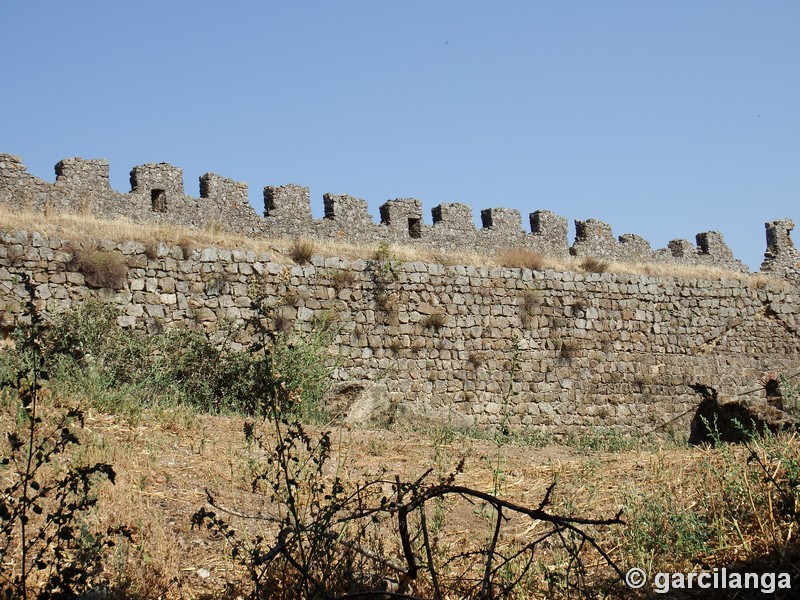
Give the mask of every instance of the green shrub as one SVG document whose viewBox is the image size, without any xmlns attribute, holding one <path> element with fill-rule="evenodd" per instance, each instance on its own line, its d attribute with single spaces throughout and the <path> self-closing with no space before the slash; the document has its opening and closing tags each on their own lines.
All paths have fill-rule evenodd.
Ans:
<svg viewBox="0 0 800 600">
<path fill-rule="evenodd" d="M 331 384 L 331 367 L 327 363 L 327 351 L 335 336 L 335 331 L 329 323 L 319 323 L 312 332 L 302 335 L 286 336 L 279 338 L 273 350 L 276 375 L 285 381 L 288 389 L 296 393 L 296 404 L 291 410 L 301 420 L 321 421 L 326 419 L 327 415 L 321 401 Z"/>
<path fill-rule="evenodd" d="M 368 264 L 367 270 L 373 283 L 373 294 L 376 305 L 380 310 L 390 311 L 396 296 L 391 290 L 399 278 L 398 271 L 400 265 L 387 242 L 381 242 L 373 254 L 372 258 Z"/>
<path fill-rule="evenodd" d="M 0 438 L 0 470 L 3 474 L 0 503 L 0 595 L 9 598 L 63 598 L 86 597 L 100 589 L 112 592 L 111 582 L 104 575 L 104 565 L 118 539 L 132 540 L 130 532 L 124 527 L 110 527 L 104 531 L 91 531 L 86 518 L 99 501 L 93 487 L 102 479 L 115 483 L 116 474 L 111 465 L 101 462 L 83 465 L 74 456 L 75 450 L 81 443 L 76 431 L 83 426 L 83 412 L 72 408 L 49 419 L 42 416 L 40 395 L 48 379 L 42 341 L 45 325 L 35 306 L 35 291 L 29 276 L 23 274 L 22 280 L 29 296 L 26 304 L 29 323 L 18 333 L 15 354 L 21 357 L 16 364 L 18 369 L 0 382 L 3 398 L 10 401 L 2 407 L 12 415 L 10 428 Z"/>
<path fill-rule="evenodd" d="M 321 398 L 330 382 L 330 367 L 326 366 L 327 349 L 335 334 L 329 322 L 318 323 L 312 332 L 304 335 L 281 336 L 268 356 L 246 349 L 232 349 L 212 342 L 205 334 L 183 329 L 174 329 L 152 334 L 124 329 L 117 324 L 118 311 L 109 305 L 91 301 L 59 315 L 45 329 L 42 336 L 42 353 L 46 368 L 51 372 L 53 385 L 104 408 L 132 413 L 151 406 L 191 405 L 202 411 L 253 414 L 261 410 L 260 402 L 267 390 L 275 385 L 270 370 L 273 365 L 284 378 L 283 382 L 293 393 L 292 402 L 281 409 L 311 418 L 322 418 Z M 24 364 L 25 355 L 4 349 L 0 354 L 0 377 L 7 379 Z"/>
<path fill-rule="evenodd" d="M 780 383 L 779 387 L 783 400 L 784 409 L 793 416 L 800 417 L 800 383 L 794 383 L 788 378 L 783 375 L 780 379 Z"/>
<path fill-rule="evenodd" d="M 704 452 L 691 458 L 694 464 L 651 465 L 652 476 L 657 482 L 653 491 L 643 492 L 634 489 L 626 498 L 626 527 L 621 530 L 620 547 L 629 565 L 648 566 L 650 572 L 680 571 L 690 569 L 699 564 L 720 567 L 737 562 L 776 572 L 800 573 L 786 540 L 792 539 L 800 521 L 800 444 L 795 436 L 769 434 L 763 437 L 753 436 L 741 445 L 718 444 L 716 453 Z"/>
<path fill-rule="evenodd" d="M 566 445 L 579 451 L 588 454 L 599 452 L 621 452 L 641 448 L 644 440 L 631 436 L 627 436 L 618 430 L 607 427 L 591 427 L 581 431 L 569 433 L 564 441 Z"/>
<path fill-rule="evenodd" d="M 684 565 L 688 562 L 706 556 L 709 552 L 709 543 L 711 536 L 711 530 L 703 515 L 698 512 L 684 510 L 676 504 L 676 499 L 669 495 L 663 496 L 647 495 L 628 499 L 630 509 L 627 516 L 628 527 L 624 530 L 624 542 L 626 551 L 632 558 L 631 564 L 642 565 L 650 564 L 654 557 L 658 557 L 659 568 L 668 565 Z"/>
</svg>

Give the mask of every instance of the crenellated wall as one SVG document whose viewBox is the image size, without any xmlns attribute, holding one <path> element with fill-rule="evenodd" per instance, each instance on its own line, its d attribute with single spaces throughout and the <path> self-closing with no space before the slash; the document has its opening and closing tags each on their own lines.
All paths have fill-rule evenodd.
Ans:
<svg viewBox="0 0 800 600">
<path fill-rule="evenodd" d="M 179 326 L 213 333 L 222 323 L 240 323 L 251 315 L 251 299 L 259 293 L 294 332 L 310 331 L 319 319 L 333 319 L 338 332 L 329 352 L 340 361 L 330 405 L 360 419 L 435 420 L 457 426 L 536 428 L 562 433 L 592 426 L 607 426 L 642 433 L 673 428 L 685 436 L 699 399 L 687 386 L 697 382 L 715 386 L 724 396 L 763 388 L 764 379 L 800 370 L 800 287 L 780 278 L 734 277 L 716 280 L 603 273 L 584 273 L 394 262 L 388 257 L 367 261 L 315 256 L 307 266 L 288 266 L 271 261 L 270 255 L 216 248 L 196 248 L 100 240 L 90 246 L 124 264 L 124 276 L 111 288 L 98 288 L 73 259 L 76 247 L 87 240 L 46 239 L 36 232 L 0 232 L 0 325 L 12 325 L 26 296 L 17 274 L 31 273 L 40 308 L 51 315 L 95 297 L 118 306 L 120 326 L 149 330 Z M 788 221 L 770 224 L 771 250 L 782 257 L 792 249 Z M 406 219 L 418 205 L 408 201 L 391 204 L 386 217 Z M 363 206 L 347 197 L 328 197 L 329 203 L 363 215 Z M 168 192 L 176 190 L 166 178 L 148 181 Z M 589 222 L 602 239 L 607 240 L 607 229 Z"/>
<path fill-rule="evenodd" d="M 109 182 L 109 166 L 106 160 L 64 159 L 56 165 L 56 181 L 51 184 L 29 174 L 19 157 L 0 153 L 0 204 L 11 208 L 92 214 L 102 218 L 128 218 L 137 222 L 160 222 L 195 228 L 212 227 L 253 237 L 307 237 L 367 244 L 387 242 L 444 251 L 462 251 L 494 254 L 509 249 L 526 248 L 551 257 L 592 256 L 622 261 L 671 263 L 710 266 L 741 271 L 748 269 L 735 258 L 718 231 L 698 233 L 694 244 L 686 240 L 672 240 L 665 249 L 652 250 L 648 242 L 636 234 L 625 234 L 615 239 L 609 224 L 593 219 L 575 221 L 575 241 L 569 247 L 567 219 L 545 210 L 528 214 L 528 230 L 523 229 L 522 215 L 515 209 L 492 208 L 481 211 L 482 228 L 475 228 L 471 206 L 459 203 L 441 204 L 432 208 L 432 226 L 423 222 L 422 203 L 415 199 L 392 199 L 380 206 L 380 223 L 375 222 L 367 209 L 367 201 L 345 195 L 324 194 L 324 218 L 313 219 L 309 189 L 295 184 L 264 187 L 264 217 L 259 217 L 248 201 L 247 185 L 210 173 L 200 176 L 199 197 L 188 196 L 184 189 L 182 169 L 165 163 L 139 165 L 130 172 L 131 191 L 124 194 L 111 189 Z M 768 246 L 762 271 L 797 278 L 798 262 L 797 250 L 784 242 L 778 229 L 790 230 L 793 222 L 786 220 L 767 225 Z"/>
</svg>

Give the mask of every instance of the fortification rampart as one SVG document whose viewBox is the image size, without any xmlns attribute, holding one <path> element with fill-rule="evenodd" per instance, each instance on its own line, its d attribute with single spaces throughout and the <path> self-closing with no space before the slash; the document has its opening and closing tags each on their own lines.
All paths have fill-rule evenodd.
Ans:
<svg viewBox="0 0 800 600">
<path fill-rule="evenodd" d="M 102 218 L 127 218 L 137 222 L 164 222 L 191 228 L 216 228 L 252 237 L 305 237 L 370 244 L 386 242 L 446 251 L 463 251 L 493 254 L 509 248 L 526 248 L 551 257 L 594 256 L 624 261 L 657 262 L 711 266 L 743 271 L 747 268 L 735 258 L 718 231 L 698 233 L 695 244 L 683 239 L 672 240 L 665 249 L 652 250 L 649 243 L 639 235 L 627 234 L 614 238 L 610 225 L 593 219 L 575 222 L 575 241 L 569 246 L 567 219 L 542 209 L 528 214 L 526 231 L 519 210 L 492 208 L 481 211 L 481 229 L 474 226 L 472 208 L 460 203 L 439 204 L 431 209 L 432 225 L 424 224 L 421 201 L 414 199 L 392 199 L 380 206 L 380 221 L 376 224 L 368 210 L 366 201 L 346 195 L 324 194 L 324 218 L 313 219 L 309 189 L 294 184 L 264 187 L 264 217 L 258 216 L 248 201 L 248 186 L 208 172 L 200 177 L 198 198 L 185 193 L 181 168 L 164 163 L 139 165 L 130 172 L 131 192 L 119 193 L 109 186 L 109 164 L 106 160 L 66 159 L 57 164 L 54 184 L 30 175 L 18 157 L 0 153 L 0 204 L 15 209 L 92 214 Z M 781 242 L 781 234 L 768 238 L 769 245 L 762 270 L 796 277 L 798 258 L 794 248 Z M 774 230 L 792 228 L 791 221 L 785 220 Z"/>
<path fill-rule="evenodd" d="M 314 257 L 309 265 L 286 266 L 272 261 L 270 255 L 214 248 L 193 249 L 161 244 L 103 241 L 92 246 L 120 261 L 124 268 L 118 281 L 98 283 L 75 259 L 76 241 L 44 238 L 35 232 L 0 233 L 0 313 L 10 326 L 26 295 L 16 273 L 31 273 L 41 309 L 52 314 L 97 297 L 119 307 L 121 326 L 145 329 L 180 326 L 213 333 L 223 322 L 236 324 L 251 316 L 251 298 L 263 294 L 273 313 L 274 327 L 295 332 L 310 331 L 320 319 L 334 318 L 338 333 L 329 351 L 342 362 L 335 372 L 338 393 L 329 401 L 360 421 L 373 417 L 403 420 L 435 419 L 455 425 L 520 429 L 535 427 L 561 433 L 591 426 L 609 426 L 641 433 L 674 428 L 686 435 L 698 399 L 687 386 L 701 381 L 728 395 L 758 388 L 768 374 L 793 373 L 800 369 L 800 306 L 797 286 L 782 279 L 733 278 L 720 280 L 546 271 L 414 263 L 394 264 L 387 257 L 374 261 Z M 775 250 L 788 241 L 787 223 L 773 229 Z M 330 198 L 347 206 L 348 199 Z"/>
</svg>

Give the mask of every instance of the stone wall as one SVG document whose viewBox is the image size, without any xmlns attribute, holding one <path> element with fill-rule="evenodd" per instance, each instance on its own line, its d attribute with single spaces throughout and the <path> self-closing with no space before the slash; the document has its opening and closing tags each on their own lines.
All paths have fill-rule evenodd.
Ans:
<svg viewBox="0 0 800 600">
<path fill-rule="evenodd" d="M 269 255 L 213 248 L 195 249 L 134 242 L 98 241 L 96 251 L 114 254 L 125 266 L 124 277 L 111 289 L 94 287 L 73 259 L 77 243 L 24 232 L 0 233 L 0 313 L 9 327 L 25 295 L 15 272 L 31 272 L 41 309 L 53 314 L 96 296 L 119 307 L 121 326 L 152 330 L 167 326 L 214 332 L 223 322 L 239 323 L 250 315 L 252 295 L 263 292 L 276 314 L 298 332 L 311 330 L 316 319 L 334 317 L 339 332 L 329 351 L 342 362 L 335 372 L 342 399 L 370 395 L 387 418 L 410 420 L 432 419 L 458 426 L 540 428 L 561 433 L 590 426 L 612 426 L 628 431 L 648 432 L 673 427 L 685 434 L 698 398 L 687 386 L 698 382 L 715 386 L 725 395 L 759 388 L 759 379 L 769 373 L 792 373 L 800 369 L 800 289 L 789 281 L 747 278 L 713 280 L 547 271 L 393 262 L 390 257 L 371 261 L 316 257 L 306 266 L 288 266 L 272 262 Z M 363 215 L 363 206 L 347 197 L 330 197 L 330 203 Z M 407 218 L 416 205 L 407 201 L 392 207 L 387 218 Z M 156 183 L 170 196 L 178 190 L 166 178 Z"/>
<path fill-rule="evenodd" d="M 795 224 L 790 218 L 771 222 L 765 223 L 767 243 L 767 247 L 764 260 L 761 266 L 761 271 L 764 272 L 777 274 L 796 283 L 800 283 L 800 252 L 795 248 L 790 236 Z"/>
<path fill-rule="evenodd" d="M 593 219 L 575 222 L 575 243 L 569 247 L 567 219 L 547 211 L 535 211 L 527 215 L 528 229 L 524 229 L 520 211 L 504 208 L 492 208 L 481 211 L 482 228 L 475 228 L 471 206 L 458 203 L 441 204 L 431 209 L 432 225 L 424 224 L 422 203 L 415 199 L 391 199 L 380 207 L 380 222 L 376 223 L 367 210 L 367 201 L 345 195 L 324 194 L 324 218 L 313 219 L 309 189 L 298 185 L 270 186 L 264 188 L 264 217 L 258 216 L 248 201 L 247 185 L 208 172 L 199 179 L 199 198 L 185 194 L 182 169 L 164 163 L 136 166 L 131 172 L 131 191 L 123 194 L 109 187 L 109 164 L 106 160 L 66 159 L 56 164 L 56 182 L 48 183 L 29 174 L 19 157 L 0 153 L 0 206 L 54 213 L 64 212 L 90 214 L 103 218 L 125 217 L 136 222 L 164 222 L 186 227 L 217 229 L 254 237 L 309 237 L 327 240 L 376 245 L 383 242 L 413 246 L 445 252 L 460 251 L 493 254 L 509 249 L 526 248 L 551 257 L 594 256 L 623 261 L 643 261 L 710 266 L 746 272 L 746 267 L 734 258 L 719 232 L 698 233 L 695 245 L 686 240 L 672 240 L 665 249 L 652 250 L 649 243 L 637 234 L 627 234 L 614 238 L 610 225 Z M 768 272 L 784 274 L 797 272 L 797 255 L 778 243 L 769 247 L 765 265 Z"/>
<path fill-rule="evenodd" d="M 72 158 L 63 160 L 56 165 L 56 183 L 48 183 L 29 174 L 19 158 L 8 154 L 0 154 L 0 204 L 13 209 L 24 209 L 49 213 L 90 214 L 104 219 L 127 218 L 135 222 L 167 223 L 194 228 L 216 227 L 246 235 L 261 235 L 262 221 L 249 203 L 246 185 L 211 173 L 204 174 L 200 179 L 200 197 L 192 197 L 184 192 L 182 169 L 163 163 L 139 165 L 130 174 L 131 192 L 123 194 L 111 189 L 109 182 L 109 166 L 107 161 Z"/>
</svg>

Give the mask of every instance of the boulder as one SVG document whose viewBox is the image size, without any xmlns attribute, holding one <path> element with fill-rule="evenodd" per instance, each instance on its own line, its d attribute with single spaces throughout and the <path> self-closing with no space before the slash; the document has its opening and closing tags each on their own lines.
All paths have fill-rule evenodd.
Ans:
<svg viewBox="0 0 800 600">
<path fill-rule="evenodd" d="M 702 384 L 692 384 L 691 388 L 703 397 L 692 421 L 689 444 L 713 444 L 717 441 L 739 443 L 745 442 L 751 435 L 762 435 L 768 432 L 773 433 L 798 430 L 800 424 L 799 420 L 783 410 L 782 400 L 778 397 L 761 398 L 749 396 L 737 396 L 721 398 L 715 388 Z"/>
<path fill-rule="evenodd" d="M 344 423 L 352 426 L 387 425 L 391 424 L 394 420 L 397 407 L 385 383 L 370 381 L 353 381 L 335 384 L 325 395 L 323 402 L 332 416 L 336 418 L 341 418 Z"/>
</svg>

